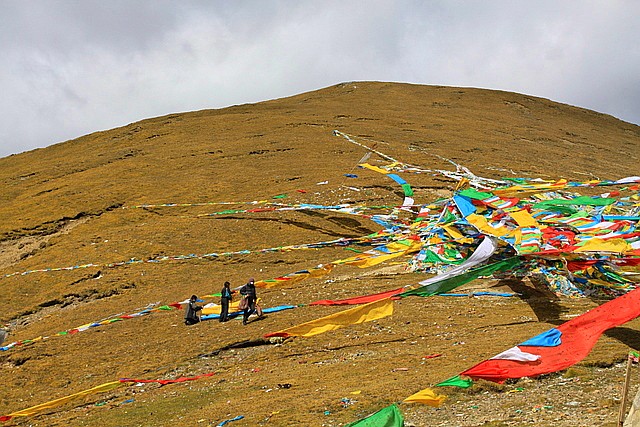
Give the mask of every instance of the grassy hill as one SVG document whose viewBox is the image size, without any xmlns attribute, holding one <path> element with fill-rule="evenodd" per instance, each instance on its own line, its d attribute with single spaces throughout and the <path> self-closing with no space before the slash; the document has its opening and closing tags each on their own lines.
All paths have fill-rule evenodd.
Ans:
<svg viewBox="0 0 640 427">
<path fill-rule="evenodd" d="M 341 307 L 302 307 L 272 314 L 252 323 L 207 321 L 192 327 L 183 326 L 181 310 L 163 311 L 64 336 L 54 334 L 116 315 L 219 291 L 225 279 L 238 287 L 250 277 L 267 280 L 354 254 L 340 247 L 280 252 L 260 249 L 364 236 L 381 228 L 365 218 L 326 212 L 283 211 L 207 215 L 213 212 L 257 206 L 246 202 L 268 200 L 286 203 L 399 205 L 403 193 L 380 174 L 355 168 L 366 150 L 332 134 L 334 129 L 401 161 L 429 169 L 453 169 L 449 159 L 488 179 L 512 176 L 578 180 L 613 179 L 638 174 L 640 128 L 607 115 L 526 95 L 477 89 L 370 82 L 352 82 L 272 101 L 153 118 L 47 147 L 0 159 L 0 321 L 11 326 L 8 342 L 46 336 L 51 338 L 1 352 L 0 416 L 121 378 L 173 378 L 216 372 L 210 377 L 185 384 L 125 386 L 23 419 L 15 417 L 8 425 L 94 425 L 109 426 L 212 425 L 241 414 L 246 418 L 230 425 L 344 425 L 453 375 L 551 326 L 598 305 L 598 301 L 560 299 L 528 283 L 474 282 L 471 286 L 521 292 L 521 298 L 495 299 L 408 298 L 397 303 L 394 316 L 309 338 L 290 339 L 279 345 L 238 345 L 284 328 L 345 309 Z M 614 399 L 628 348 L 640 349 L 639 321 L 633 321 L 602 338 L 587 360 L 558 376 L 499 386 L 485 384 L 468 391 L 453 391 L 442 409 L 403 404 L 406 420 L 415 425 L 510 425 L 532 421 L 542 425 L 615 425 L 617 410 Z M 363 295 L 417 283 L 425 275 L 406 272 L 399 262 L 366 269 L 343 266 L 328 276 L 259 292 L 265 307 Z M 418 204 L 449 196 L 456 183 L 436 174 L 408 174 Z M 244 251 L 249 253 L 212 257 L 204 254 Z M 374 155 L 369 162 L 379 165 L 388 163 Z"/>
</svg>

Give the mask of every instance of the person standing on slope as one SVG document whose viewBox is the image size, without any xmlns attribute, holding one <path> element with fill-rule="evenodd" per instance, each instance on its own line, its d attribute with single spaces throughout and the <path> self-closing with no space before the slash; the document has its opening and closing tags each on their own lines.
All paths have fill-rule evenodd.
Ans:
<svg viewBox="0 0 640 427">
<path fill-rule="evenodd" d="M 0 328 L 0 345 L 2 344 L 8 335 L 8 331 L 6 329 L 2 328 Z"/>
<path fill-rule="evenodd" d="M 250 278 L 247 284 L 241 287 L 240 294 L 247 299 L 247 306 L 244 311 L 243 318 L 243 324 L 246 325 L 248 320 L 249 316 L 255 312 L 256 306 L 257 294 L 254 279 Z"/>
<path fill-rule="evenodd" d="M 229 305 L 232 300 L 232 293 L 230 287 L 230 282 L 225 281 L 221 293 L 221 301 L 220 299 L 221 311 L 219 321 L 221 322 L 225 322 L 229 320 Z"/>
</svg>

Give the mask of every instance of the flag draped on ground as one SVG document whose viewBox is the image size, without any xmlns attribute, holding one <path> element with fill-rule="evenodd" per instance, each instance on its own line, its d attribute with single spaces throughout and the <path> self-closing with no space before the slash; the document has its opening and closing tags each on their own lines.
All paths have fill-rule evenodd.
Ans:
<svg viewBox="0 0 640 427">
<path fill-rule="evenodd" d="M 279 336 L 280 337 L 301 336 L 308 337 L 340 328 L 346 326 L 366 322 L 383 318 L 392 315 L 393 311 L 393 301 L 388 298 L 359 306 L 346 310 L 318 319 L 276 332 L 267 334 L 263 337 L 267 338 Z"/>
<path fill-rule="evenodd" d="M 420 296 L 430 296 L 448 292 L 482 276 L 488 276 L 496 272 L 509 270 L 519 265 L 521 262 L 518 258 L 514 257 L 487 265 L 461 273 L 456 276 L 448 277 L 440 281 L 436 281 L 428 285 L 424 286 L 397 294 L 397 296 L 404 297 L 415 295 Z"/>
<path fill-rule="evenodd" d="M 109 382 L 60 398 L 51 401 L 14 412 L 4 416 L 0 416 L 0 421 L 8 421 L 15 417 L 22 417 L 35 415 L 43 411 L 53 409 L 62 405 L 93 394 L 104 393 L 115 389 L 126 383 L 157 383 L 163 385 L 179 383 L 197 380 L 203 378 L 209 377 L 214 375 L 214 373 L 208 373 L 192 377 L 182 377 L 175 379 L 152 379 L 152 380 L 124 378 L 116 381 Z"/>
</svg>

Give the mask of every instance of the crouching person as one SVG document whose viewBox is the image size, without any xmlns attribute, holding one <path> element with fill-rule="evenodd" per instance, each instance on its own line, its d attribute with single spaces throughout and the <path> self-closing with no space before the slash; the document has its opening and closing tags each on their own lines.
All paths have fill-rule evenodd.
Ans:
<svg viewBox="0 0 640 427">
<path fill-rule="evenodd" d="M 198 313 L 203 308 L 196 303 L 198 298 L 196 295 L 192 295 L 190 299 L 186 308 L 185 317 L 185 325 L 192 325 L 200 322 L 200 319 Z"/>
</svg>

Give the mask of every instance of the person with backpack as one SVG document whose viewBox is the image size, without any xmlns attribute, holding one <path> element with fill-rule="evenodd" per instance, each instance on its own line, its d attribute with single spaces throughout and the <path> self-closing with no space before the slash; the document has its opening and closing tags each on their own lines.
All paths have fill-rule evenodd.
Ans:
<svg viewBox="0 0 640 427">
<path fill-rule="evenodd" d="M 256 308 L 257 293 L 256 291 L 254 279 L 250 278 L 247 284 L 243 285 L 240 289 L 240 293 L 246 300 L 246 307 L 243 314 L 243 325 L 246 325 L 248 320 L 249 316 L 255 312 Z"/>
<path fill-rule="evenodd" d="M 221 299 L 220 301 L 221 309 L 219 321 L 221 322 L 225 322 L 229 320 L 229 305 L 232 300 L 232 292 L 230 288 L 230 282 L 225 281 L 221 293 Z"/>
</svg>

